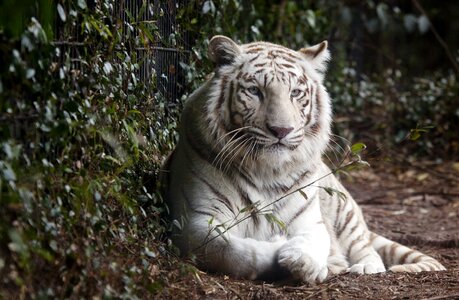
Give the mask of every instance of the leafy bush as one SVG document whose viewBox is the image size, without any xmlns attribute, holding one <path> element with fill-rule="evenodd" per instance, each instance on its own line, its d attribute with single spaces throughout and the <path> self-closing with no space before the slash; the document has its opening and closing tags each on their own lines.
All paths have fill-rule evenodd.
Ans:
<svg viewBox="0 0 459 300">
<path fill-rule="evenodd" d="M 451 72 L 437 71 L 426 77 L 403 77 L 400 70 L 387 69 L 380 74 L 365 76 L 358 80 L 356 71 L 352 68 L 348 67 L 326 84 L 334 101 L 336 117 L 336 130 L 350 139 L 364 140 L 368 143 L 373 143 L 373 148 L 382 147 L 382 155 L 388 155 L 389 148 L 397 148 L 401 152 L 400 143 L 408 140 L 417 141 L 403 148 L 412 155 L 428 155 L 437 159 L 444 158 L 452 158 L 459 151 L 459 142 L 455 133 L 459 130 L 459 111 L 457 107 L 459 88 L 456 75 Z M 419 139 L 422 132 L 423 138 Z"/>
<path fill-rule="evenodd" d="M 11 292 L 22 290 L 32 297 L 67 297 L 73 294 L 136 295 L 135 277 L 144 277 L 147 281 L 152 258 L 159 254 L 157 242 L 164 231 L 160 215 L 164 209 L 156 189 L 156 181 L 163 155 L 171 150 L 175 140 L 177 113 L 166 110 L 164 100 L 157 92 L 154 85 L 146 85 L 139 77 L 139 69 L 143 63 L 132 49 L 149 42 L 136 38 L 147 32 L 151 37 L 155 32 L 137 19 L 119 27 L 111 1 L 100 1 L 89 11 L 84 1 L 68 1 L 65 5 L 57 4 L 57 10 L 63 29 L 63 35 L 70 38 L 60 43 L 52 44 L 38 21 L 34 17 L 18 41 L 2 35 L 1 57 L 6 61 L 1 65 L 0 98 L 1 135 L 0 186 L 1 191 L 0 206 L 0 267 L 2 275 L 0 286 Z M 135 260 L 122 257 L 127 251 L 135 255 Z M 126 40 L 127 33 L 122 29 L 126 27 L 132 37 Z"/>
</svg>

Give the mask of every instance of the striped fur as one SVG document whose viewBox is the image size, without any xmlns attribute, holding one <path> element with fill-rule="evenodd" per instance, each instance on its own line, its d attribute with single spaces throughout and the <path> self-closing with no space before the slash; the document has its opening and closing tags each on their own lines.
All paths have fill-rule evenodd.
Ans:
<svg viewBox="0 0 459 300">
<path fill-rule="evenodd" d="M 357 204 L 336 178 L 322 161 L 321 156 L 328 144 L 331 120 L 331 103 L 323 82 L 326 65 L 329 55 L 326 42 L 297 51 L 265 42 L 238 45 L 228 38 L 218 35 L 210 41 L 209 55 L 216 65 L 214 76 L 191 95 L 185 106 L 181 122 L 180 141 L 165 167 L 169 171 L 165 177 L 167 184 L 166 194 L 176 226 L 172 240 L 184 254 L 192 254 L 203 268 L 239 277 L 255 279 L 287 271 L 295 277 L 307 282 L 322 281 L 330 274 L 346 271 L 369 274 L 389 270 L 396 272 L 405 271 L 412 272 L 445 269 L 440 263 L 432 258 L 391 241 L 369 231 Z M 340 191 L 346 196 L 330 195 L 322 187 L 330 187 Z"/>
</svg>

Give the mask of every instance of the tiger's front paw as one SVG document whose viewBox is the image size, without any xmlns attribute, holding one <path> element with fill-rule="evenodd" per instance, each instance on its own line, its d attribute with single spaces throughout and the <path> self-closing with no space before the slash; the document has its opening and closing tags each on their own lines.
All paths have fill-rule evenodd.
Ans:
<svg viewBox="0 0 459 300">
<path fill-rule="evenodd" d="M 371 263 L 360 263 L 352 265 L 351 267 L 346 270 L 351 273 L 364 274 L 371 274 L 384 272 L 386 271 L 385 266 L 379 263 L 375 263 L 369 262 Z"/>
<path fill-rule="evenodd" d="M 290 271 L 291 274 L 297 279 L 311 283 L 324 281 L 328 274 L 327 261 L 321 262 L 317 259 L 315 259 L 305 251 L 307 246 L 304 238 L 300 237 L 295 237 L 287 242 L 287 243 L 280 248 L 278 255 L 278 262 L 280 266 Z"/>
</svg>

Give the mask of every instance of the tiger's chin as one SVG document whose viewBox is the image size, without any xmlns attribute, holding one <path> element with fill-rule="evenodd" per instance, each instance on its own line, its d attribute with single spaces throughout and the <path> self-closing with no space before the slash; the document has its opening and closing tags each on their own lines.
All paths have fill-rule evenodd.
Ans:
<svg viewBox="0 0 459 300">
<path fill-rule="evenodd" d="M 258 145 L 256 161 L 262 165 L 266 168 L 270 166 L 274 168 L 281 168 L 285 164 L 287 164 L 291 162 L 293 155 L 296 151 L 299 148 L 300 144 L 288 144 L 280 142 L 269 144 L 262 144 Z"/>
</svg>

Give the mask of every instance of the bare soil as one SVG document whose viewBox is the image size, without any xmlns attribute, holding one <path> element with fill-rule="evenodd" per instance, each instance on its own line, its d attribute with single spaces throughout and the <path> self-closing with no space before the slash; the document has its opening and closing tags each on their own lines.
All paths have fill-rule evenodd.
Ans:
<svg viewBox="0 0 459 300">
<path fill-rule="evenodd" d="M 182 262 L 170 262 L 170 267 L 156 272 L 155 277 L 164 284 L 155 298 L 196 299 L 459 299 L 459 165 L 455 163 L 446 163 L 438 164 L 430 162 L 417 163 L 403 168 L 393 163 L 379 163 L 377 167 L 358 171 L 342 179 L 362 208 L 370 229 L 391 239 L 421 251 L 438 259 L 449 270 L 440 272 L 400 273 L 387 273 L 367 275 L 343 274 L 329 277 L 326 281 L 320 284 L 312 285 L 289 281 L 271 282 L 235 280 L 223 275 L 210 274 L 200 271 L 189 272 Z"/>
</svg>

